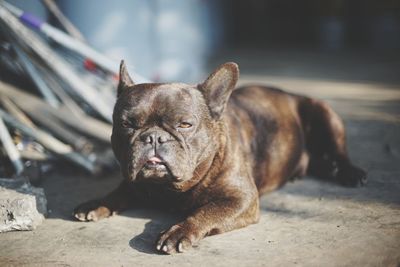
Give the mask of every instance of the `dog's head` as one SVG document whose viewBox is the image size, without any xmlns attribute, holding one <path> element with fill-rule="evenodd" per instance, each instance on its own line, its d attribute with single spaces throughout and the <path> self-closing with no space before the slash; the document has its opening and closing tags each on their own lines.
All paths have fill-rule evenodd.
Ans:
<svg viewBox="0 0 400 267">
<path fill-rule="evenodd" d="M 176 190 L 186 191 L 199 181 L 210 166 L 213 157 L 220 146 L 219 139 L 222 115 L 229 97 L 237 81 L 239 72 L 236 63 L 227 63 L 222 65 L 213 72 L 204 83 L 196 85 L 191 85 L 180 83 L 158 83 L 134 84 L 128 73 L 123 60 L 120 67 L 120 79 L 118 87 L 118 96 L 113 115 L 113 121 L 112 146 L 116 157 L 120 164 L 123 176 L 130 181 L 148 181 L 168 184 Z"/>
</svg>

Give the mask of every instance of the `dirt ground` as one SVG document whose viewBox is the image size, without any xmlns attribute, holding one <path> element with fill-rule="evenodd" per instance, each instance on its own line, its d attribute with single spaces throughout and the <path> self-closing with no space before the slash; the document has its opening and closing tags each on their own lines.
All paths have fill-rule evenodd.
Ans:
<svg viewBox="0 0 400 267">
<path fill-rule="evenodd" d="M 48 200 L 49 216 L 41 226 L 30 232 L 8 232 L 0 235 L 0 266 L 7 266 L 299 266 L 400 266 L 400 83 L 389 79 L 390 83 L 365 79 L 356 81 L 348 79 L 311 78 L 306 75 L 283 75 L 265 76 L 262 71 L 250 74 L 245 71 L 240 82 L 261 82 L 271 84 L 327 100 L 344 119 L 347 127 L 349 153 L 354 162 L 368 171 L 369 183 L 361 188 L 346 188 L 307 177 L 288 184 L 281 189 L 261 198 L 261 221 L 246 228 L 204 239 L 197 247 L 183 254 L 171 255 L 160 255 L 155 252 L 154 243 L 159 232 L 165 229 L 178 220 L 178 215 L 152 210 L 134 210 L 94 223 L 75 222 L 70 215 L 75 205 L 106 193 L 119 182 L 120 176 L 115 174 L 100 178 L 91 178 L 71 171 L 61 174 L 53 174 L 45 179 L 43 184 Z M 356 77 L 360 69 L 352 70 Z"/>
</svg>

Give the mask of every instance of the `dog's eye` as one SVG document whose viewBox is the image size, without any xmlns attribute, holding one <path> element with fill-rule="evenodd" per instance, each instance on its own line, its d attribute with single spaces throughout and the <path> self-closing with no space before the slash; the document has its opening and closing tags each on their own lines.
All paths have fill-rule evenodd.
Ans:
<svg viewBox="0 0 400 267">
<path fill-rule="evenodd" d="M 192 124 L 191 124 L 187 122 L 182 122 L 177 126 L 180 128 L 186 128 L 184 129 L 192 127 Z"/>
</svg>

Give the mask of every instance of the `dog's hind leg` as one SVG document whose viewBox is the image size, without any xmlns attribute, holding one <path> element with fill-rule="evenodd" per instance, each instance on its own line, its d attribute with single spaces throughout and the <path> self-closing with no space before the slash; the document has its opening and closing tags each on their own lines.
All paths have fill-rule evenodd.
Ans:
<svg viewBox="0 0 400 267">
<path fill-rule="evenodd" d="M 322 101 L 306 98 L 300 105 L 300 112 L 305 133 L 306 139 L 306 147 L 310 156 L 310 161 L 307 172 L 311 175 L 318 177 L 331 179 L 345 186 L 357 186 L 366 183 L 366 172 L 360 168 L 352 164 L 348 156 L 346 145 L 346 140 L 344 124 L 340 118 L 327 104 Z"/>
</svg>

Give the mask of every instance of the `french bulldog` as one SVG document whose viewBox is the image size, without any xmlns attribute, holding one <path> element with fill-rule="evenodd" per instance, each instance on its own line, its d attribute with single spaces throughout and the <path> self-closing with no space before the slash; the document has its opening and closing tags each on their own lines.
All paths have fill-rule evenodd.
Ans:
<svg viewBox="0 0 400 267">
<path fill-rule="evenodd" d="M 105 197 L 82 204 L 75 209 L 74 216 L 81 221 L 97 221 L 129 208 L 144 206 L 178 210 L 185 214 L 185 219 L 160 234 L 154 248 L 160 252 L 170 254 L 187 250 L 204 237 L 229 231 L 259 222 L 259 196 L 280 187 L 293 178 L 309 175 L 331 180 L 347 186 L 363 185 L 366 181 L 366 172 L 352 164 L 347 154 L 344 125 L 338 115 L 324 102 L 304 96 L 288 93 L 278 89 L 256 85 L 234 89 L 240 73 L 236 63 L 226 63 L 217 68 L 204 82 L 194 85 L 179 83 L 156 83 L 134 84 L 122 60 L 116 103 L 113 114 L 112 148 L 119 163 L 124 178 L 120 186 Z"/>
</svg>

